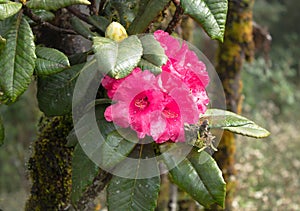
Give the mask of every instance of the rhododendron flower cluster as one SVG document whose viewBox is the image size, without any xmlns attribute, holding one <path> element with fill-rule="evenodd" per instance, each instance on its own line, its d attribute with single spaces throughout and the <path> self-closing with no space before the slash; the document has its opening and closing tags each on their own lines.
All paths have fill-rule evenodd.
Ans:
<svg viewBox="0 0 300 211">
<path fill-rule="evenodd" d="M 116 103 L 108 107 L 105 112 L 105 117 L 107 121 L 112 121 L 117 125 L 121 127 L 130 127 L 137 132 L 138 138 L 143 138 L 147 135 L 152 137 L 156 143 L 162 143 L 170 140 L 174 142 L 184 141 L 184 123 L 193 124 L 197 123 L 200 114 L 204 113 L 209 100 L 205 89 L 209 82 L 209 77 L 204 63 L 200 61 L 195 53 L 189 49 L 185 42 L 181 43 L 167 33 L 160 30 L 154 33 L 154 37 L 161 45 L 164 49 L 168 59 L 167 63 L 162 66 L 162 73 L 156 76 L 148 70 L 143 71 L 139 68 L 135 68 L 127 77 L 120 79 L 114 79 L 107 76 L 102 80 L 102 85 L 107 91 L 108 96 Z"/>
</svg>

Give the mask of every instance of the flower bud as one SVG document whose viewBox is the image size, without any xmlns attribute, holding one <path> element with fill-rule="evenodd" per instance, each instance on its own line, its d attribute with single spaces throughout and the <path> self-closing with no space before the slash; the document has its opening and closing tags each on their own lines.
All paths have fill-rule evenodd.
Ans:
<svg viewBox="0 0 300 211">
<path fill-rule="evenodd" d="M 127 33 L 125 29 L 120 23 L 116 22 L 112 22 L 107 28 L 105 33 L 105 37 L 109 38 L 115 41 L 121 41 L 126 38 L 128 37 Z"/>
</svg>

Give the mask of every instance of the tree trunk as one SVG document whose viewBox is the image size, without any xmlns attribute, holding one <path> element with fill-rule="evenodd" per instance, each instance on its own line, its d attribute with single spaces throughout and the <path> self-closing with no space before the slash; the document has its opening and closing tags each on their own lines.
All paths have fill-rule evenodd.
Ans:
<svg viewBox="0 0 300 211">
<path fill-rule="evenodd" d="M 34 144 L 34 152 L 28 163 L 28 167 L 32 181 L 31 195 L 26 204 L 25 211 L 41 210 L 63 210 L 69 205 L 69 196 L 71 192 L 71 167 L 72 153 L 73 149 L 65 146 L 67 141 L 66 138 L 72 128 L 72 121 L 71 117 L 55 117 L 53 118 L 42 118 L 41 122 L 39 126 L 40 129 L 38 137 Z"/>
<path fill-rule="evenodd" d="M 240 78 L 240 75 L 244 61 L 251 61 L 254 53 L 254 46 L 252 32 L 252 12 L 254 0 L 229 0 L 229 7 L 225 32 L 224 43 L 220 43 L 217 58 L 217 65 L 216 69 L 222 82 L 225 92 L 227 109 L 237 113 L 241 113 L 242 107 L 242 82 Z M 214 154 L 215 159 L 222 170 L 224 178 L 227 184 L 227 193 L 225 205 L 225 210 L 232 210 L 232 203 L 236 186 L 235 176 L 236 172 L 234 167 L 235 159 L 235 136 L 231 133 L 225 131 L 218 147 L 218 152 Z M 221 208 L 216 206 L 211 209 L 214 210 L 221 210 Z"/>
</svg>

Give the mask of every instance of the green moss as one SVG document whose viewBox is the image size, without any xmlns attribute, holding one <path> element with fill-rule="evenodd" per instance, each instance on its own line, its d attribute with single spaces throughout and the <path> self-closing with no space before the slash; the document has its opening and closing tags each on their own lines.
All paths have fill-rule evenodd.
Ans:
<svg viewBox="0 0 300 211">
<path fill-rule="evenodd" d="M 71 161 L 73 149 L 65 146 L 67 136 L 72 127 L 72 121 L 70 117 L 55 117 L 53 118 L 43 118 L 39 126 L 40 129 L 38 137 L 34 144 L 34 151 L 32 156 L 29 160 L 28 166 L 32 182 L 31 195 L 27 202 L 25 210 L 27 211 L 52 210 L 62 210 L 69 202 L 69 196 L 71 192 Z"/>
</svg>

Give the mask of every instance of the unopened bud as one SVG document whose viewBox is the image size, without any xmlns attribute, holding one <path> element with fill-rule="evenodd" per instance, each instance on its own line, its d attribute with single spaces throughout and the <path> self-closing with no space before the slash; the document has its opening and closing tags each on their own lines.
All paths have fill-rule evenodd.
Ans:
<svg viewBox="0 0 300 211">
<path fill-rule="evenodd" d="M 105 37 L 109 38 L 115 41 L 121 41 L 126 38 L 128 37 L 127 33 L 125 29 L 120 23 L 116 22 L 112 22 L 107 28 L 105 33 Z"/>
</svg>

